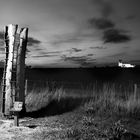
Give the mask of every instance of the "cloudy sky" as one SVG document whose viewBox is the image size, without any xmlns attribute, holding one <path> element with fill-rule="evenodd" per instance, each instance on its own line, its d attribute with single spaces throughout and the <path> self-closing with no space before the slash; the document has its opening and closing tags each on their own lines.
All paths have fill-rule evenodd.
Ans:
<svg viewBox="0 0 140 140">
<path fill-rule="evenodd" d="M 19 28 L 24 27 L 29 27 L 29 36 L 28 49 L 26 61 L 26 64 L 38 67 L 92 67 L 97 66 L 106 65 L 110 66 L 116 64 L 119 59 L 121 59 L 125 62 L 136 64 L 140 64 L 140 0 L 0 0 L 0 62 L 5 58 L 3 42 L 3 30 L 4 26 L 12 23 L 14 24 L 18 24 Z"/>
</svg>

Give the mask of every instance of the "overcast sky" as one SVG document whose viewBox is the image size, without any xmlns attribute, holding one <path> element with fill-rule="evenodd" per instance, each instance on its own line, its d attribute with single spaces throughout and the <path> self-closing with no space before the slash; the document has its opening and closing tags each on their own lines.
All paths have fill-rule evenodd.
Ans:
<svg viewBox="0 0 140 140">
<path fill-rule="evenodd" d="M 103 65 L 109 65 L 116 64 L 119 59 L 121 59 L 125 62 L 135 64 L 140 64 L 140 0 L 0 0 L 0 61 L 5 58 L 3 42 L 3 30 L 4 26 L 12 23 L 14 24 L 18 24 L 19 28 L 24 27 L 29 27 L 29 37 L 28 50 L 27 55 L 26 64 L 39 67 L 91 67 Z"/>
</svg>

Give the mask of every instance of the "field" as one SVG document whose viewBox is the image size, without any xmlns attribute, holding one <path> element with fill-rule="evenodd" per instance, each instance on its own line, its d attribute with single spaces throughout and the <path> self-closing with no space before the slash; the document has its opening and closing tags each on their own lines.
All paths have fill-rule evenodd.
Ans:
<svg viewBox="0 0 140 140">
<path fill-rule="evenodd" d="M 46 140 L 50 139 L 57 140 L 55 139 L 74 140 L 113 140 L 117 139 L 126 140 L 140 140 L 140 102 L 139 85 L 136 93 L 134 90 L 134 82 L 123 83 L 115 82 L 102 82 L 100 81 L 84 83 L 73 82 L 43 81 L 28 80 L 28 88 L 26 96 L 26 114 L 21 114 L 20 123 L 20 127 L 13 127 L 13 120 L 0 120 L 0 133 L 1 131 L 0 137 L 4 139 L 21 140 L 27 139 L 28 140 Z"/>
</svg>

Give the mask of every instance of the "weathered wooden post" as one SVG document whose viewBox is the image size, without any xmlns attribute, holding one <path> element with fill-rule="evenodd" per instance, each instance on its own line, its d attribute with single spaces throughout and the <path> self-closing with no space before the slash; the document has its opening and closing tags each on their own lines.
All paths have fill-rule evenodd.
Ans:
<svg viewBox="0 0 140 140">
<path fill-rule="evenodd" d="M 6 48 L 5 46 L 6 57 L 4 69 L 3 78 L 3 82 L 2 87 L 3 85 L 2 92 L 2 111 L 3 115 L 8 116 L 12 115 L 11 114 L 11 112 L 14 112 L 14 123 L 17 127 L 18 125 L 18 112 L 19 112 L 23 109 L 25 109 L 25 57 L 27 44 L 28 34 L 28 28 L 22 28 L 19 34 L 17 31 L 18 25 L 15 25 L 11 24 L 7 26 L 6 26 L 4 32 L 5 30 L 5 40 Z"/>
<path fill-rule="evenodd" d="M 17 90 L 16 91 L 15 102 L 14 106 L 15 104 L 14 111 L 14 124 L 15 126 L 19 126 L 19 119 L 18 121 L 19 114 L 18 112 L 22 110 L 20 110 L 21 108 L 24 113 L 25 109 L 25 61 L 26 49 L 27 45 L 28 33 L 28 28 L 22 28 L 20 32 L 20 43 L 18 49 L 17 61 L 16 82 L 16 86 Z M 17 106 L 16 104 L 17 102 Z"/>
<path fill-rule="evenodd" d="M 17 65 L 17 81 L 16 79 L 17 84 L 17 88 L 16 99 L 14 100 L 18 101 L 23 102 L 23 108 L 25 108 L 25 61 L 26 49 L 27 45 L 28 33 L 28 28 L 22 28 L 20 32 L 20 42 L 18 50 Z"/>
<path fill-rule="evenodd" d="M 3 106 L 2 113 L 7 116 L 11 115 L 10 114 L 10 109 L 11 109 L 13 104 L 12 97 L 12 78 L 13 58 L 14 54 L 15 38 L 17 30 L 18 25 L 13 25 L 11 24 L 5 27 L 5 36 L 6 52 L 6 67 L 4 73 L 5 71 L 3 78 L 4 78 L 3 81 L 4 81 L 3 84 Z"/>
<path fill-rule="evenodd" d="M 1 103 L 2 101 L 1 108 L 1 113 L 4 114 L 5 106 L 5 100 L 6 86 L 6 73 L 7 63 L 9 50 L 8 47 L 8 42 L 7 37 L 8 31 L 8 27 L 7 25 L 4 29 L 5 33 L 4 37 L 5 45 L 5 52 L 6 56 L 5 60 L 3 73 L 2 86 L 2 94 Z"/>
</svg>

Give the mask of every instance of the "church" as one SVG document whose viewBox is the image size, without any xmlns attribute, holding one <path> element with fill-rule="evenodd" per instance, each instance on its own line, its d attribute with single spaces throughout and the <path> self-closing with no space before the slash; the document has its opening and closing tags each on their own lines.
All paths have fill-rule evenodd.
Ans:
<svg viewBox="0 0 140 140">
<path fill-rule="evenodd" d="M 122 60 L 119 60 L 118 65 L 119 67 L 126 68 L 134 68 L 135 66 L 136 65 L 122 63 Z"/>
</svg>

